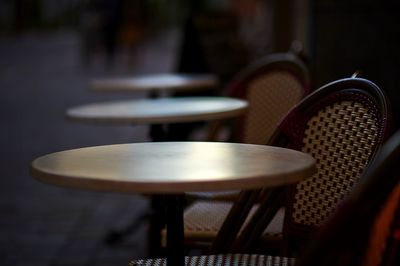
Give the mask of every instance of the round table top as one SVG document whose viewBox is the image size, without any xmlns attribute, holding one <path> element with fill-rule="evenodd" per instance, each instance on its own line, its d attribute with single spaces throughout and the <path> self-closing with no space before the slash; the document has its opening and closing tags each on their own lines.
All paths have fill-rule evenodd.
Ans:
<svg viewBox="0 0 400 266">
<path fill-rule="evenodd" d="M 185 91 L 205 89 L 217 86 L 219 82 L 217 76 L 210 74 L 184 74 L 174 73 L 172 74 L 153 74 L 134 77 L 124 77 L 108 78 L 94 79 L 90 84 L 90 89 L 100 91 L 118 91 L 127 92 L 150 91 L 158 90 L 179 91 Z"/>
<path fill-rule="evenodd" d="M 31 175 L 41 181 L 55 185 L 61 186 L 104 191 L 144 193 L 146 194 L 181 193 L 193 191 L 208 191 L 238 189 L 250 189 L 271 186 L 276 186 L 294 183 L 310 176 L 316 172 L 315 161 L 310 155 L 297 151 L 283 148 L 261 145 L 215 142 L 150 142 L 146 143 L 122 144 L 90 147 L 58 152 L 40 157 L 33 161 L 31 167 Z"/>
<path fill-rule="evenodd" d="M 117 123 L 152 123 L 150 124 L 208 121 L 233 117 L 243 114 L 248 106 L 247 102 L 243 100 L 225 97 L 176 97 L 174 98 L 146 99 L 96 103 L 88 104 L 67 109 L 66 114 L 68 118 L 79 121 L 90 122 Z"/>
</svg>

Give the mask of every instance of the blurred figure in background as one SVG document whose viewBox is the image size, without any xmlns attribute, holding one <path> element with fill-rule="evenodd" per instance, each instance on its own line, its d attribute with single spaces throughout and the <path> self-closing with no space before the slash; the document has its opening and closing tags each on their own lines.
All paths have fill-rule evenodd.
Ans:
<svg viewBox="0 0 400 266">
<path fill-rule="evenodd" d="M 106 55 L 106 61 L 108 66 L 112 65 L 114 59 L 116 46 L 116 39 L 120 23 L 121 11 L 121 0 L 90 0 L 85 3 L 82 12 L 81 23 L 83 47 L 83 52 L 84 60 L 86 64 L 90 63 L 94 54 L 98 51 L 104 51 Z"/>
<path fill-rule="evenodd" d="M 83 47 L 83 54 L 85 63 L 89 64 L 94 54 L 102 51 L 105 55 L 106 67 L 112 67 L 115 62 L 116 53 L 120 47 L 127 47 L 131 48 L 141 39 L 144 34 L 146 12 L 144 2 L 139 0 L 90 0 L 85 3 L 82 13 L 81 19 L 81 23 Z"/>
<path fill-rule="evenodd" d="M 236 15 L 230 8 L 228 2 L 222 1 L 218 1 L 219 5 L 210 1 L 197 1 L 191 0 L 188 9 L 187 17 L 183 26 L 183 35 L 177 62 L 176 71 L 180 73 L 211 73 L 216 75 L 220 79 L 221 85 L 226 82 L 242 67 L 247 63 L 247 52 L 238 35 L 238 21 Z M 172 124 L 168 126 L 168 139 L 173 140 L 187 140 L 194 129 L 205 124 L 204 123 L 192 123 Z M 213 88 L 196 92 L 184 92 L 174 93 L 174 96 L 207 96 L 220 95 L 222 86 L 218 88 Z"/>
<path fill-rule="evenodd" d="M 249 61 L 253 60 L 271 53 L 272 49 L 272 26 L 273 10 L 271 0 L 230 0 L 231 6 L 238 18 L 239 24 L 238 35 L 248 51 Z"/>
</svg>

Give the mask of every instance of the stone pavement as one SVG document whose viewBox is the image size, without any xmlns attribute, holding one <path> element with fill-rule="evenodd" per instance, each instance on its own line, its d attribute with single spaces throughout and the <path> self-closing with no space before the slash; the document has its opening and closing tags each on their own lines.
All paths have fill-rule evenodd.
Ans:
<svg viewBox="0 0 400 266">
<path fill-rule="evenodd" d="M 177 47 L 177 31 L 168 31 L 147 40 L 136 47 L 136 52 L 129 65 L 126 53 L 118 54 L 118 64 L 108 70 L 104 66 L 104 59 L 101 55 L 96 57 L 90 66 L 84 66 L 81 61 L 79 35 L 72 31 L 65 30 L 56 32 L 42 32 L 0 37 L 0 117 L 2 124 L 0 132 L 1 149 L 0 208 L 0 265 L 26 266 L 45 265 L 127 265 L 129 259 L 146 256 L 146 223 L 142 224 L 137 231 L 120 244 L 109 246 L 104 241 L 104 237 L 110 229 L 126 225 L 148 208 L 148 199 L 142 196 L 112 193 L 104 193 L 62 188 L 40 183 L 32 178 L 29 173 L 30 162 L 36 157 L 56 151 L 94 145 L 146 141 L 148 126 L 120 126 L 79 124 L 65 120 L 64 112 L 67 107 L 90 102 L 127 98 L 144 97 L 144 95 L 101 93 L 91 92 L 86 88 L 90 78 L 128 74 L 139 74 L 172 71 Z"/>
</svg>

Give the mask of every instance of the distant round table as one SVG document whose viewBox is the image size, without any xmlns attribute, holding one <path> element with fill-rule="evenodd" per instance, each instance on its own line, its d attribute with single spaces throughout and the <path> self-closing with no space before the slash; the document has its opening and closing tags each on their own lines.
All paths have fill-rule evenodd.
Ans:
<svg viewBox="0 0 400 266">
<path fill-rule="evenodd" d="M 177 97 L 175 98 L 147 99 L 95 103 L 87 104 L 67 109 L 66 114 L 68 118 L 79 121 L 91 122 L 122 123 L 139 123 L 156 124 L 182 122 L 191 122 L 215 120 L 241 115 L 246 109 L 248 105 L 246 101 L 238 99 L 225 97 Z"/>
<path fill-rule="evenodd" d="M 36 159 L 31 163 L 31 172 L 32 176 L 43 182 L 59 186 L 104 191 L 157 194 L 166 194 L 166 206 L 168 215 L 167 226 L 167 265 L 184 266 L 183 233 L 183 203 L 184 193 L 192 191 L 250 189 L 279 186 L 294 183 L 311 176 L 316 170 L 315 161 L 310 155 L 297 151 L 276 147 L 261 145 L 230 143 L 208 142 L 149 142 L 143 143 L 111 145 L 83 148 L 53 153 Z"/>
<path fill-rule="evenodd" d="M 98 91 L 119 92 L 151 92 L 153 93 L 159 91 L 192 91 L 208 89 L 217 86 L 219 83 L 217 76 L 210 74 L 191 74 L 169 73 L 167 74 L 152 74 L 133 77 L 100 78 L 92 80 L 89 86 L 92 90 Z"/>
<path fill-rule="evenodd" d="M 246 101 L 239 99 L 224 97 L 180 97 L 170 98 L 148 99 L 107 102 L 87 104 L 67 109 L 66 116 L 75 121 L 105 123 L 130 124 L 161 124 L 191 122 L 206 121 L 213 121 L 236 117 L 244 114 L 248 106 Z M 165 140 L 160 129 L 151 133 L 153 140 Z"/>
</svg>

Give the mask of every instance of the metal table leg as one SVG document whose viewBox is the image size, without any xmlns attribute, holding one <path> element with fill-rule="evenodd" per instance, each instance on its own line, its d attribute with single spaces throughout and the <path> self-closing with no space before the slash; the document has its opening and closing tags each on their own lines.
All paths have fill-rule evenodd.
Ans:
<svg viewBox="0 0 400 266">
<path fill-rule="evenodd" d="M 168 195 L 165 197 L 166 201 L 167 225 L 167 266 L 184 266 L 184 238 L 183 215 L 183 207 L 185 202 L 185 198 L 184 194 L 180 194 L 176 195 Z"/>
</svg>

